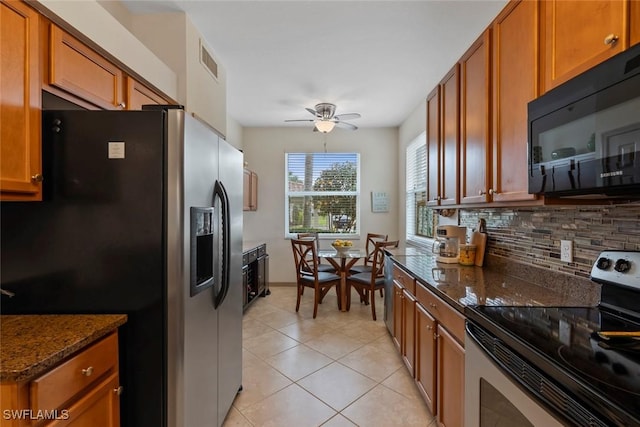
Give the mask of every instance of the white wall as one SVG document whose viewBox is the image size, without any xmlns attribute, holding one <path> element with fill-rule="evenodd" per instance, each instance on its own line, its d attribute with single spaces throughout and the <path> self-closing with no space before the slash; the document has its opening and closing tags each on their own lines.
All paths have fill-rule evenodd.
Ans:
<svg viewBox="0 0 640 427">
<path fill-rule="evenodd" d="M 288 283 L 295 282 L 293 254 L 289 240 L 285 239 L 285 217 L 284 208 L 285 186 L 285 152 L 324 152 L 324 137 L 329 152 L 360 152 L 361 168 L 361 187 L 360 230 L 363 237 L 368 232 L 385 232 L 391 240 L 401 238 L 398 227 L 398 128 L 360 129 L 354 132 L 337 129 L 326 135 L 312 132 L 311 128 L 244 128 L 242 141 L 245 158 L 249 168 L 257 173 L 259 178 L 258 191 L 258 210 L 253 212 L 244 212 L 244 240 L 266 242 L 270 260 L 270 281 L 274 283 Z M 371 213 L 371 191 L 384 191 L 389 194 L 390 208 L 389 213 Z M 364 246 L 364 237 L 355 242 L 355 246 Z M 321 246 L 329 247 L 329 241 L 324 241 Z"/>
<path fill-rule="evenodd" d="M 412 142 L 426 129 L 426 96 L 425 100 L 419 104 L 413 112 L 405 120 L 399 128 L 398 161 L 398 221 L 398 228 L 400 235 L 400 240 L 404 243 L 406 235 L 406 188 L 405 184 L 406 158 L 406 148 Z"/>
</svg>

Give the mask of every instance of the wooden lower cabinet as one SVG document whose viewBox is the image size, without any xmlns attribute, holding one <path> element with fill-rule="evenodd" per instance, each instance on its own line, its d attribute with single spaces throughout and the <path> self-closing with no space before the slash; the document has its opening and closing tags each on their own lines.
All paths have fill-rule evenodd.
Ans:
<svg viewBox="0 0 640 427">
<path fill-rule="evenodd" d="M 393 286 L 393 326 L 392 339 L 394 344 L 399 352 L 402 352 L 401 348 L 402 330 L 402 297 L 403 287 L 394 279 Z"/>
<path fill-rule="evenodd" d="M 38 377 L 19 382 L 3 382 L 0 386 L 0 399 L 3 415 L 0 419 L 0 427 L 60 427 L 64 426 L 83 427 L 118 427 L 120 423 L 120 395 L 123 391 L 119 379 L 118 348 L 118 336 L 116 331 L 77 353 Z"/>
<path fill-rule="evenodd" d="M 415 333 L 416 341 L 416 357 L 414 375 L 418 388 L 432 414 L 436 414 L 436 321 L 420 304 L 416 304 L 416 329 Z"/>
<path fill-rule="evenodd" d="M 453 427 L 463 426 L 464 417 L 464 367 L 465 363 L 464 349 L 448 331 L 440 325 L 437 325 L 437 401 L 437 419 L 440 426 Z"/>
<path fill-rule="evenodd" d="M 402 339 L 401 352 L 404 363 L 411 374 L 414 375 L 415 355 L 415 315 L 416 299 L 407 289 L 403 289 L 402 296 Z"/>
<path fill-rule="evenodd" d="M 421 394 L 430 412 L 435 415 L 440 426 L 461 427 L 464 419 L 464 316 L 402 269 L 394 266 L 393 273 L 393 318 L 392 339 L 407 368 L 412 375 Z"/>
</svg>

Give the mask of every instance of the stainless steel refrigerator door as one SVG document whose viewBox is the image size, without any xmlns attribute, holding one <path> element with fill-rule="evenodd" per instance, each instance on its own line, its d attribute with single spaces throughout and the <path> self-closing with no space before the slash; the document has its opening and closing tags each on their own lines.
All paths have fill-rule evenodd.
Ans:
<svg viewBox="0 0 640 427">
<path fill-rule="evenodd" d="M 168 364 L 168 399 L 167 406 L 169 427 L 213 426 L 217 417 L 216 397 L 218 393 L 218 315 L 213 306 L 214 295 L 220 284 L 215 282 L 212 287 L 190 297 L 190 208 L 212 206 L 214 185 L 217 179 L 218 157 L 217 136 L 204 125 L 180 110 L 169 110 L 168 114 L 167 199 L 167 220 L 168 316 L 167 320 L 168 338 L 167 346 Z"/>
<path fill-rule="evenodd" d="M 229 286 L 226 297 L 217 309 L 219 318 L 218 325 L 218 404 L 217 425 L 221 426 L 237 394 L 242 381 L 242 268 L 242 242 L 243 224 L 242 203 L 243 189 L 242 185 L 243 171 L 242 167 L 243 161 L 242 153 L 220 138 L 219 143 L 219 180 L 225 188 L 228 199 L 230 216 L 229 220 L 229 245 L 230 249 Z"/>
</svg>

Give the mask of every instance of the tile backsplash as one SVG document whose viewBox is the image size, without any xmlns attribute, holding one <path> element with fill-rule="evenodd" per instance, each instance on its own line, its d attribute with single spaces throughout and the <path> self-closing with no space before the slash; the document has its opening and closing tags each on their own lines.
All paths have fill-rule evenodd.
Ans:
<svg viewBox="0 0 640 427">
<path fill-rule="evenodd" d="M 475 228 L 480 218 L 485 218 L 487 225 L 488 238 L 487 254 L 510 259 L 526 264 L 580 277 L 588 278 L 594 261 L 602 250 L 633 250 L 640 251 L 640 202 L 626 205 L 551 207 L 495 208 L 472 210 L 459 210 L 460 225 Z M 569 263 L 560 261 L 560 240 L 573 240 L 573 262 Z"/>
</svg>

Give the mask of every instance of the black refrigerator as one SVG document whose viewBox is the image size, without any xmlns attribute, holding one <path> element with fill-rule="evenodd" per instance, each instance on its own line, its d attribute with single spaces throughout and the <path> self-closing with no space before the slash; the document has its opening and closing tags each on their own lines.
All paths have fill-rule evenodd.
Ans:
<svg viewBox="0 0 640 427">
<path fill-rule="evenodd" d="M 205 125 L 181 109 L 162 108 L 139 111 L 43 111 L 43 146 L 44 202 L 5 202 L 0 204 L 1 288 L 16 294 L 10 298 L 1 296 L 2 314 L 75 313 L 126 313 L 129 321 L 119 329 L 120 382 L 125 387 L 120 402 L 122 427 L 196 427 L 221 425 L 242 383 L 242 154 Z"/>
</svg>

